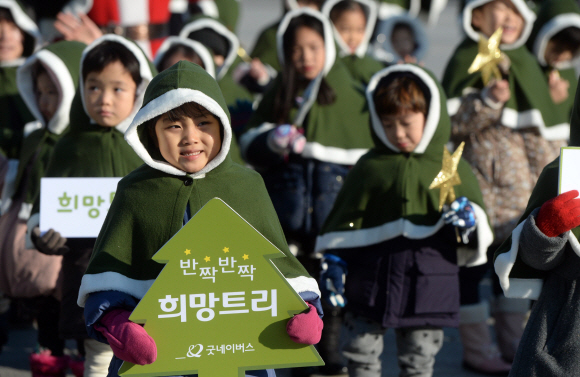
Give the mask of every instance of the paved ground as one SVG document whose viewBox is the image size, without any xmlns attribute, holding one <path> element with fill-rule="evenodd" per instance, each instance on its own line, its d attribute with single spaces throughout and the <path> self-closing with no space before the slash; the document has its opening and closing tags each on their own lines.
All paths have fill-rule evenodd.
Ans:
<svg viewBox="0 0 580 377">
<path fill-rule="evenodd" d="M 426 60 L 426 66 L 432 70 L 440 78 L 445 65 L 451 53 L 462 37 L 457 26 L 457 0 L 450 0 L 450 4 L 443 14 L 437 26 L 428 30 L 431 45 Z M 36 331 L 30 327 L 23 329 L 13 329 L 10 334 L 10 340 L 0 357 L 0 377 L 20 377 L 31 376 L 28 367 L 28 356 L 32 351 L 35 344 Z M 272 0 L 243 0 L 241 18 L 238 30 L 243 45 L 250 50 L 256 37 L 262 28 L 278 19 L 282 13 L 281 2 Z M 476 377 L 477 375 L 466 371 L 461 368 L 461 346 L 456 329 L 445 329 L 445 342 L 442 350 L 437 357 L 435 368 L 435 377 Z M 384 354 L 385 366 L 383 377 L 396 377 L 398 373 L 395 355 L 395 348 L 394 333 L 389 331 L 385 340 L 385 350 Z M 288 370 L 279 372 L 280 377 L 289 376 Z"/>
</svg>

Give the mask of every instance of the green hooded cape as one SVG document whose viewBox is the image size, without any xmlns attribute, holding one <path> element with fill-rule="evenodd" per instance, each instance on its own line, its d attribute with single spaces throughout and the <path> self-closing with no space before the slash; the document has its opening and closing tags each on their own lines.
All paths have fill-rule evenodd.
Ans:
<svg viewBox="0 0 580 377">
<path fill-rule="evenodd" d="M 287 123 L 303 127 L 307 142 L 301 157 L 344 165 L 353 165 L 373 145 L 368 124 L 368 110 L 361 86 L 351 76 L 342 62 L 336 59 L 336 53 L 330 21 L 320 13 L 309 8 L 301 8 L 287 13 L 281 23 L 277 33 L 278 41 L 278 59 L 284 67 L 283 37 L 288 25 L 293 18 L 306 14 L 320 20 L 324 26 L 325 64 L 321 75 L 311 81 L 301 107 L 292 109 Z M 277 115 L 273 113 L 275 97 L 282 85 L 282 75 L 278 75 L 272 86 L 265 94 L 249 122 L 245 132 L 240 139 L 240 147 L 243 157 L 252 143 L 258 136 L 276 127 Z M 336 94 L 336 100 L 333 104 L 322 106 L 316 102 L 318 91 L 316 84 L 323 77 Z"/>
<path fill-rule="evenodd" d="M 83 62 L 88 52 L 104 41 L 111 41 L 119 43 L 129 49 L 135 56 L 140 65 L 140 74 L 142 78 L 142 82 L 137 89 L 134 108 L 130 115 L 116 127 L 103 127 L 95 123 L 88 115 L 85 108 L 83 87 L 85 82 L 80 82 L 70 110 L 70 130 L 56 143 L 46 171 L 45 177 L 123 177 L 143 163 L 124 139 L 124 132 L 141 106 L 146 88 L 156 72 L 155 68 L 151 65 L 143 52 L 135 43 L 117 35 L 109 34 L 96 40 L 83 51 L 78 72 L 82 72 Z M 39 201 L 37 200 L 28 223 L 29 233 L 39 222 Z"/>
<path fill-rule="evenodd" d="M 560 104 L 556 104 L 557 112 L 567 116 L 571 115 L 574 104 L 574 96 L 578 83 L 578 78 L 575 69 L 575 65 L 578 61 L 578 54 L 570 61 L 563 62 L 554 67 L 549 66 L 545 59 L 545 50 L 550 39 L 556 34 L 566 28 L 571 27 L 575 27 L 580 29 L 580 8 L 575 0 L 546 0 L 541 5 L 538 11 L 538 16 L 534 24 L 527 46 L 531 53 L 535 56 L 547 78 L 553 69 L 558 70 L 561 77 L 569 82 L 568 94 L 568 98 Z"/>
<path fill-rule="evenodd" d="M 23 131 L 24 125 L 34 119 L 19 94 L 17 84 L 17 70 L 20 65 L 24 63 L 25 58 L 31 55 L 33 51 L 23 51 L 23 57 L 12 61 L 0 61 L 0 154 L 12 159 L 17 159 L 19 154 L 23 138 Z M 26 38 L 32 38 L 35 42 L 35 46 L 39 46 L 41 37 L 36 24 L 25 12 L 19 1 L 11 0 L 0 0 L 0 8 L 5 8 L 9 10 L 16 24 L 27 36 Z"/>
<path fill-rule="evenodd" d="M 276 35 L 280 22 L 279 20 L 263 30 L 258 37 L 251 53 L 251 58 L 259 58 L 261 62 L 270 66 L 276 71 L 280 71 L 281 67 L 277 55 L 277 42 Z"/>
<path fill-rule="evenodd" d="M 79 76 L 79 64 L 82 53 L 86 45 L 79 42 L 62 41 L 50 45 L 32 55 L 19 69 L 17 74 L 19 90 L 24 101 L 36 120 L 26 125 L 25 129 L 32 128 L 36 129 L 24 139 L 19 158 L 19 165 L 14 187 L 14 191 L 8 200 L 3 200 L 2 207 L 7 209 L 16 195 L 25 195 L 19 214 L 21 220 L 28 220 L 32 207 L 40 192 L 40 179 L 45 176 L 46 168 L 55 145 L 62 135 L 68 130 L 71 105 L 77 88 Z M 61 98 L 54 115 L 51 120 L 47 123 L 40 111 L 36 98 L 34 87 L 33 67 L 37 64 L 41 64 L 57 87 Z"/>
<path fill-rule="evenodd" d="M 506 297 L 537 299 L 541 292 L 543 280 L 547 272 L 534 269 L 523 262 L 518 254 L 520 236 L 525 221 L 533 210 L 540 207 L 547 201 L 558 195 L 560 165 L 559 157 L 544 168 L 531 195 L 526 209 L 519 221 L 519 225 L 513 230 L 511 235 L 502 244 L 495 253 L 494 268 Z M 578 87 L 571 119 L 570 146 L 580 146 L 580 88 Z M 568 232 L 568 241 L 576 254 L 580 255 L 580 226 Z"/>
<path fill-rule="evenodd" d="M 443 150 L 450 137 L 450 119 L 446 110 L 446 98 L 439 84 L 431 73 L 415 65 L 399 64 L 379 71 L 370 81 L 366 91 L 371 115 L 371 126 L 375 146 L 359 160 L 349 173 L 319 236 L 316 243 L 316 252 L 322 252 L 326 250 L 369 246 L 401 236 L 413 239 L 427 238 L 439 231 L 445 225 L 439 208 L 439 189 L 430 190 L 429 186 L 442 168 Z M 374 106 L 373 95 L 377 85 L 381 79 L 392 74 L 402 74 L 409 75 L 423 82 L 430 95 L 429 109 L 422 138 L 413 153 L 401 153 L 387 138 Z M 493 235 L 489 225 L 479 185 L 468 163 L 462 159 L 457 170 L 462 183 L 454 188 L 457 197 L 466 196 L 472 203 L 476 213 L 478 242 L 477 249 L 458 248 L 458 260 L 461 265 L 473 266 L 485 263 L 487 247 L 493 242 Z"/>
<path fill-rule="evenodd" d="M 512 96 L 504 106 L 501 117 L 501 124 L 509 128 L 536 127 L 543 137 L 549 140 L 567 140 L 569 136 L 568 114 L 557 113 L 556 107 L 550 96 L 548 85 L 546 80 L 533 79 L 545 76 L 534 56 L 530 54 L 524 45 L 531 31 L 535 16 L 522 0 L 511 0 L 522 15 L 525 23 L 521 36 L 517 41 L 510 45 L 499 45 L 502 51 L 511 61 L 508 79 Z M 448 97 L 448 108 L 450 116 L 455 115 L 461 104 L 461 96 L 470 91 L 483 89 L 483 84 L 480 71 L 468 75 L 467 70 L 477 55 L 480 35 L 471 25 L 471 17 L 473 9 L 492 0 L 472 0 L 465 7 L 463 13 L 463 25 L 467 36 L 455 51 L 446 68 L 442 82 L 443 87 Z"/>
<path fill-rule="evenodd" d="M 116 194 L 96 243 L 91 260 L 80 289 L 78 302 L 82 307 L 89 293 L 108 290 L 120 291 L 141 299 L 164 266 L 150 259 L 183 225 L 186 206 L 194 216 L 211 198 L 219 197 L 288 257 L 273 261 L 297 292 L 310 291 L 320 295 L 316 281 L 310 277 L 289 251 L 277 217 L 262 180 L 259 174 L 232 161 L 229 155 L 232 132 L 226 103 L 215 80 L 199 66 L 189 62 L 181 61 L 159 75 L 148 86 L 143 105 L 126 134 L 126 140 L 146 163 L 120 181 Z M 148 131 L 140 127 L 147 121 L 187 102 L 199 103 L 221 121 L 224 135 L 220 152 L 200 172 L 189 174 L 160 159 L 159 151 L 149 137 Z"/>
<path fill-rule="evenodd" d="M 335 40 L 339 48 L 338 55 L 356 81 L 361 82 L 364 86 L 368 83 L 371 77 L 378 71 L 385 66 L 368 54 L 369 44 L 372 37 L 376 22 L 377 16 L 377 7 L 375 2 L 368 0 L 356 0 L 363 8 L 367 19 L 364 37 L 357 49 L 352 54 L 346 42 L 344 42 L 337 29 L 332 25 L 333 32 Z M 320 11 L 326 16 L 330 18 L 330 14 L 333 8 L 343 0 L 327 0 Z"/>
</svg>

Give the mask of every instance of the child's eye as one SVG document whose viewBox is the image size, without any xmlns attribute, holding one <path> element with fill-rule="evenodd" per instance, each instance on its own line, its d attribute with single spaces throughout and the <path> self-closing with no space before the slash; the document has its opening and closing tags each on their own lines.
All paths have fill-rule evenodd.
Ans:
<svg viewBox="0 0 580 377">
<path fill-rule="evenodd" d="M 115 91 L 118 92 L 122 92 L 125 90 L 122 88 L 115 88 Z"/>
</svg>

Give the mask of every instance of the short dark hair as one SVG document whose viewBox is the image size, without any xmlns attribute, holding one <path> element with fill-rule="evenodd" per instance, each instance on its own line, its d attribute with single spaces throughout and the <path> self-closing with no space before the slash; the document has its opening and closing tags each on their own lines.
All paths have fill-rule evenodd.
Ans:
<svg viewBox="0 0 580 377">
<path fill-rule="evenodd" d="M 332 9 L 329 16 L 330 20 L 334 23 L 336 23 L 343 13 L 347 11 L 361 11 L 367 20 L 367 15 L 364 8 L 359 2 L 352 0 L 344 0 L 337 3 Z"/>
<path fill-rule="evenodd" d="M 220 127 L 220 137 L 223 143 L 224 133 L 224 128 L 220 118 L 216 116 L 200 104 L 193 102 L 188 102 L 172 109 L 165 113 L 155 117 L 145 122 L 144 126 L 147 130 L 148 135 L 155 143 L 157 146 L 157 139 L 155 131 L 155 126 L 158 120 L 165 117 L 172 122 L 182 120 L 185 118 L 193 118 L 203 116 L 212 115 L 218 120 Z"/>
<path fill-rule="evenodd" d="M 31 70 L 31 75 L 33 79 L 33 86 L 34 92 L 37 92 L 37 80 L 40 75 L 44 73 L 48 75 L 48 72 L 45 66 L 39 61 L 37 61 L 32 65 Z"/>
<path fill-rule="evenodd" d="M 428 90 L 425 85 L 412 77 L 407 75 L 398 75 L 394 77 L 387 76 L 380 80 L 373 95 L 373 99 L 376 111 L 380 119 L 385 116 L 400 115 L 409 111 L 423 113 L 426 117 L 428 113 L 429 101 Z"/>
<path fill-rule="evenodd" d="M 90 72 L 102 72 L 105 67 L 112 63 L 119 61 L 130 74 L 137 87 L 141 84 L 142 80 L 140 73 L 140 66 L 139 62 L 133 53 L 128 48 L 117 42 L 113 41 L 104 41 L 87 53 L 83 62 L 82 71 L 83 83 Z"/>
<path fill-rule="evenodd" d="M 192 47 L 180 43 L 176 43 L 169 48 L 165 53 L 163 57 L 156 68 L 160 72 L 167 62 L 171 56 L 178 53 L 183 55 L 190 61 L 201 66 L 201 67 L 205 69 L 205 66 L 200 56 L 196 53 Z"/>
<path fill-rule="evenodd" d="M 563 29 L 554 35 L 553 37 L 549 40 L 555 44 L 555 48 L 560 52 L 565 51 L 571 51 L 574 56 L 579 52 L 580 46 L 580 28 L 571 26 Z"/>
<path fill-rule="evenodd" d="M 25 31 L 17 25 L 11 12 L 8 8 L 0 7 L 0 20 L 7 21 L 13 23 L 18 27 L 21 32 L 23 36 L 23 52 L 22 56 L 29 57 L 34 52 L 35 44 L 35 38 L 27 32 Z"/>
</svg>

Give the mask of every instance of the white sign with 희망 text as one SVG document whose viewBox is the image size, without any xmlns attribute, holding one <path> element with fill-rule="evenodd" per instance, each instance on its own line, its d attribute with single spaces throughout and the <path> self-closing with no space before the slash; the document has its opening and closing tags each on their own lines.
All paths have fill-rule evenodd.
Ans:
<svg viewBox="0 0 580 377">
<path fill-rule="evenodd" d="M 71 238 L 96 238 L 98 235 L 113 199 L 120 177 L 112 178 L 41 178 L 40 207 L 40 230 L 42 234 L 52 228 L 64 237 Z"/>
</svg>

